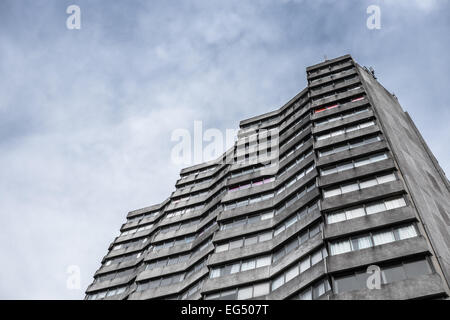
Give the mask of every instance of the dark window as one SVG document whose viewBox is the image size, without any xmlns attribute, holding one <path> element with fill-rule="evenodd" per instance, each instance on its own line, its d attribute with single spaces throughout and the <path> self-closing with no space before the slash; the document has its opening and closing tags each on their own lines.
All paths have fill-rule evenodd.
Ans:
<svg viewBox="0 0 450 320">
<path fill-rule="evenodd" d="M 424 274 L 428 274 L 431 273 L 431 270 L 427 260 L 418 260 L 420 261 L 409 262 L 404 264 L 407 279 L 408 278 L 414 278 Z"/>
<path fill-rule="evenodd" d="M 406 277 L 403 267 L 403 266 L 399 265 L 401 266 L 395 266 L 384 268 L 382 272 L 383 273 L 384 281 L 385 283 L 389 283 L 404 280 Z"/>
</svg>

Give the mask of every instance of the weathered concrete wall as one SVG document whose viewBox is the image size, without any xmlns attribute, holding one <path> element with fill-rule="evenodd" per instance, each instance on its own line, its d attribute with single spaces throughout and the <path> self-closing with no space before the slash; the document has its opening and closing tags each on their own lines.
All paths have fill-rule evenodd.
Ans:
<svg viewBox="0 0 450 320">
<path fill-rule="evenodd" d="M 431 153 L 409 117 L 402 109 L 398 101 L 366 71 L 362 67 L 357 66 L 365 88 L 377 114 L 387 140 L 395 157 L 417 210 L 419 217 L 430 240 L 439 264 L 445 276 L 448 285 L 450 278 L 450 195 L 447 179 Z"/>
</svg>

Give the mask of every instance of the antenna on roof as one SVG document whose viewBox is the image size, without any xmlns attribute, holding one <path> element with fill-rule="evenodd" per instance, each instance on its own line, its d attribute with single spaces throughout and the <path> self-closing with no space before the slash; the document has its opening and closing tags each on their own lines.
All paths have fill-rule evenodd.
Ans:
<svg viewBox="0 0 450 320">
<path fill-rule="evenodd" d="M 374 67 L 369 67 L 369 69 L 374 79 L 376 79 L 375 72 L 373 68 Z"/>
</svg>

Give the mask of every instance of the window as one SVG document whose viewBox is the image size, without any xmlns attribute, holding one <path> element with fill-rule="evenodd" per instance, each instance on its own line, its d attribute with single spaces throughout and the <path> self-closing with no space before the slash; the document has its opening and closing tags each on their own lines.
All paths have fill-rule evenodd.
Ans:
<svg viewBox="0 0 450 320">
<path fill-rule="evenodd" d="M 256 267 L 256 261 L 254 260 L 249 260 L 251 261 L 243 262 L 242 264 L 241 271 L 245 271 L 253 269 Z"/>
<path fill-rule="evenodd" d="M 406 225 L 385 230 L 374 233 L 370 233 L 345 239 L 335 241 L 330 243 L 330 248 L 332 256 L 333 255 L 344 253 L 351 251 L 361 250 L 367 248 L 374 246 L 381 245 L 417 236 L 418 234 L 414 225 L 415 224 Z"/>
<path fill-rule="evenodd" d="M 356 208 L 350 209 L 345 211 L 345 217 L 347 220 L 352 219 L 366 215 L 363 207 L 358 207 L 360 208 Z"/>
<path fill-rule="evenodd" d="M 421 260 L 404 263 L 404 268 L 406 273 L 406 277 L 409 278 L 415 278 L 421 275 L 425 274 L 429 274 L 431 273 L 431 269 L 429 264 L 426 259 L 422 260 Z"/>
<path fill-rule="evenodd" d="M 366 210 L 368 215 L 384 211 L 386 210 L 385 204 L 383 203 L 376 203 L 371 205 L 370 205 L 366 207 Z"/>
<path fill-rule="evenodd" d="M 373 235 L 373 241 L 375 246 L 378 245 L 380 245 L 388 243 L 395 241 L 394 235 L 392 231 L 382 231 L 384 232 L 380 232 Z"/>
<path fill-rule="evenodd" d="M 302 259 L 299 266 L 300 270 L 300 274 L 301 273 L 305 271 L 311 267 L 311 265 L 309 257 Z"/>
<path fill-rule="evenodd" d="M 294 299 L 305 300 L 310 300 L 317 299 L 324 294 L 330 290 L 331 290 L 330 284 L 329 284 L 328 280 L 324 279 L 315 283 L 314 285 L 302 290 Z"/>
<path fill-rule="evenodd" d="M 217 246 L 216 251 L 217 252 L 221 252 L 229 250 L 228 249 L 228 245 L 229 247 L 228 243 L 226 244 L 225 244 Z"/>
<path fill-rule="evenodd" d="M 220 300 L 234 300 L 236 297 L 236 289 L 232 289 L 234 290 L 230 290 L 222 292 L 220 296 Z"/>
<path fill-rule="evenodd" d="M 275 279 L 272 283 L 272 291 L 276 290 L 277 289 L 283 285 L 284 283 L 284 274 L 282 274 L 282 275 L 276 278 Z"/>
<path fill-rule="evenodd" d="M 372 245 L 371 237 L 369 236 L 360 236 L 362 237 L 357 237 L 352 239 L 352 250 L 354 251 L 371 247 Z"/>
<path fill-rule="evenodd" d="M 324 198 L 326 198 L 334 196 L 339 195 L 341 194 L 341 190 L 339 189 L 330 189 L 328 190 L 324 190 Z"/>
<path fill-rule="evenodd" d="M 345 212 L 338 212 L 334 213 L 331 213 L 327 215 L 327 218 L 328 224 L 336 223 L 338 222 L 345 221 L 346 219 Z"/>
<path fill-rule="evenodd" d="M 391 173 L 386 175 L 380 176 L 378 176 L 377 179 L 378 184 L 386 183 L 388 182 L 395 181 L 396 179 L 396 177 L 394 173 Z"/>
<path fill-rule="evenodd" d="M 267 281 L 267 283 L 263 283 L 255 285 L 254 286 L 254 291 L 253 296 L 256 297 L 268 294 L 270 291 L 270 285 Z"/>
<path fill-rule="evenodd" d="M 345 144 L 333 146 L 328 148 L 323 149 L 319 151 L 319 157 L 320 157 L 332 154 L 343 151 L 372 143 L 381 140 L 380 136 L 375 136 L 373 137 L 355 140 L 350 142 L 346 142 Z"/>
<path fill-rule="evenodd" d="M 211 278 L 221 277 L 220 276 L 220 269 L 218 268 L 213 268 L 211 271 Z"/>
<path fill-rule="evenodd" d="M 361 181 L 360 185 L 361 189 L 371 187 L 377 185 L 377 180 L 375 179 L 368 179 Z"/>
<path fill-rule="evenodd" d="M 267 257 L 263 257 L 256 260 L 256 268 L 257 268 L 270 265 L 271 261 L 271 256 L 265 256 Z"/>
<path fill-rule="evenodd" d="M 272 232 L 268 232 L 264 233 L 260 235 L 259 236 L 259 242 L 268 241 L 266 240 L 271 240 L 272 238 Z"/>
<path fill-rule="evenodd" d="M 243 240 L 242 239 L 238 239 L 238 240 L 231 241 L 229 246 L 230 248 L 230 250 L 237 248 L 238 248 L 242 247 L 243 243 Z"/>
<path fill-rule="evenodd" d="M 322 140 L 340 135 L 354 131 L 365 128 L 376 124 L 375 123 L 374 121 L 369 121 L 363 123 L 351 126 L 341 129 L 334 130 L 324 134 L 318 135 L 316 138 L 317 141 Z"/>
<path fill-rule="evenodd" d="M 340 240 L 342 241 L 337 241 L 331 244 L 330 251 L 331 249 L 331 255 L 335 255 L 345 253 L 351 251 L 351 249 L 350 244 L 348 240 Z"/>
<path fill-rule="evenodd" d="M 233 264 L 231 267 L 230 274 L 233 274 L 239 272 L 240 266 L 240 265 L 238 262 L 237 264 Z"/>
<path fill-rule="evenodd" d="M 417 234 L 415 229 L 413 225 L 409 225 L 398 229 L 399 239 L 400 240 L 411 238 L 417 236 Z"/>
<path fill-rule="evenodd" d="M 346 193 L 358 190 L 358 184 L 356 183 L 352 183 L 344 185 L 341 188 L 342 193 Z"/>
<path fill-rule="evenodd" d="M 335 279 L 334 284 L 335 282 L 335 288 L 337 293 L 344 292 L 352 291 L 353 290 L 358 289 L 361 287 L 357 282 L 356 278 L 354 274 L 350 275 L 341 277 Z"/>
<path fill-rule="evenodd" d="M 383 175 L 374 177 L 360 181 L 358 181 L 341 185 L 340 186 L 324 190 L 324 198 L 346 193 L 374 186 L 378 184 L 384 183 L 396 180 L 396 175 L 393 173 Z"/>
<path fill-rule="evenodd" d="M 256 236 L 251 237 L 245 238 L 245 240 L 244 245 L 246 246 L 250 245 L 255 244 L 258 242 L 258 237 Z"/>
<path fill-rule="evenodd" d="M 395 266 L 384 268 L 382 272 L 383 279 L 385 283 L 389 283 L 399 281 L 406 279 L 406 275 L 404 269 L 402 265 L 397 265 L 399 266 Z"/>
<path fill-rule="evenodd" d="M 355 159 L 354 161 L 345 162 L 343 163 L 322 169 L 321 170 L 321 175 L 323 176 L 334 173 L 339 172 L 366 165 L 372 163 L 384 160 L 388 158 L 386 153 L 381 153 L 383 154 L 376 154 L 372 156 Z"/>
<path fill-rule="evenodd" d="M 311 258 L 311 265 L 315 265 L 316 264 L 322 260 L 322 252 L 320 251 L 318 251 L 312 255 Z"/>
<path fill-rule="evenodd" d="M 387 210 L 393 209 L 401 207 L 406 206 L 405 200 L 402 196 L 401 198 L 399 198 L 391 200 L 385 202 Z"/>
<path fill-rule="evenodd" d="M 298 275 L 299 275 L 299 270 L 298 266 L 294 266 L 286 272 L 285 281 L 287 282 L 291 280 Z"/>
<path fill-rule="evenodd" d="M 248 299 L 252 297 L 253 289 L 253 287 L 245 287 L 247 288 L 242 288 L 238 290 L 238 295 L 237 299 L 239 300 Z"/>
</svg>

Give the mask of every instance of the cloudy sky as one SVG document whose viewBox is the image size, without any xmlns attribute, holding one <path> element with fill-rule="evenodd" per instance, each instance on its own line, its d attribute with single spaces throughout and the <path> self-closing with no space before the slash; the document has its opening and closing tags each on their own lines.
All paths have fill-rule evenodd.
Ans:
<svg viewBox="0 0 450 320">
<path fill-rule="evenodd" d="M 445 171 L 450 173 L 450 155 L 448 151 L 450 112 L 450 41 L 449 0 L 329 1 L 325 0 L 129 1 L 1 0 L 0 5 L 0 207 L 2 230 L 0 234 L 0 299 L 80 299 L 122 223 L 128 211 L 161 202 L 172 192 L 181 166 L 171 162 L 171 133 L 180 127 L 192 131 L 194 120 L 203 120 L 203 128 L 231 129 L 237 127 L 240 120 L 278 108 L 306 86 L 305 67 L 322 61 L 325 55 L 330 58 L 349 53 L 362 65 L 373 66 L 380 82 L 390 91 L 395 93 L 405 110 L 409 112 Z M 81 9 L 81 30 L 66 29 L 66 7 L 76 3 Z M 381 10 L 381 30 L 368 30 L 366 7 L 378 4 Z M 77 265 L 81 271 L 81 289 L 73 290 L 66 288 L 67 267 Z"/>
</svg>

